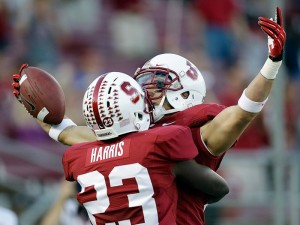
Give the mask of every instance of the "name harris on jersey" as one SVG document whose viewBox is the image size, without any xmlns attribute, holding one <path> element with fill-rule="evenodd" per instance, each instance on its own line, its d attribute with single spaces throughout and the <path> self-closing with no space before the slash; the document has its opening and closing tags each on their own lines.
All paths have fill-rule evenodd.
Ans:
<svg viewBox="0 0 300 225">
<path fill-rule="evenodd" d="M 129 154 L 130 140 L 122 140 L 122 141 L 111 144 L 103 145 L 99 146 L 95 146 L 88 149 L 86 160 L 86 165 L 90 165 L 99 162 L 105 162 L 115 160 L 121 158 L 125 158 L 129 156 Z"/>
</svg>

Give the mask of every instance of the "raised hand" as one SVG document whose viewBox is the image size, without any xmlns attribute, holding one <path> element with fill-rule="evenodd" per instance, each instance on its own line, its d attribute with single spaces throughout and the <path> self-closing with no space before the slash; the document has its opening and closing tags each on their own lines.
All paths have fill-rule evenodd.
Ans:
<svg viewBox="0 0 300 225">
<path fill-rule="evenodd" d="M 283 51 L 286 39 L 286 34 L 283 25 L 282 13 L 279 7 L 276 7 L 275 17 L 274 21 L 271 17 L 271 19 L 263 17 L 259 17 L 258 19 L 258 23 L 263 31 L 268 35 L 268 41 L 269 57 L 273 62 L 281 61 L 283 57 Z"/>
</svg>

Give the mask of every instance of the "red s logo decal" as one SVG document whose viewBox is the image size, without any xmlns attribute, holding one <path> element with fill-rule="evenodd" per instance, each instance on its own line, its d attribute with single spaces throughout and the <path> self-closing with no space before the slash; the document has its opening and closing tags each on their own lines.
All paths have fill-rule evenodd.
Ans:
<svg viewBox="0 0 300 225">
<path fill-rule="evenodd" d="M 185 73 L 193 80 L 196 80 L 198 78 L 198 74 L 196 69 L 194 65 L 191 64 L 191 62 L 187 61 L 187 65 L 191 68 Z"/>
<path fill-rule="evenodd" d="M 140 97 L 138 91 L 133 87 L 132 87 L 130 83 L 126 81 L 127 82 L 123 82 L 121 85 L 121 88 L 127 95 L 132 96 L 131 99 L 132 102 L 135 103 L 139 101 Z"/>
</svg>

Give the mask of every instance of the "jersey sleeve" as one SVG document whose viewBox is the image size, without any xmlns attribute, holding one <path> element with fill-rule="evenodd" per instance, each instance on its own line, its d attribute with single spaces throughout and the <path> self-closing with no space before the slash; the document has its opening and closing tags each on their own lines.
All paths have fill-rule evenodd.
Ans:
<svg viewBox="0 0 300 225">
<path fill-rule="evenodd" d="M 187 126 L 191 128 L 195 128 L 200 127 L 206 123 L 211 120 L 223 110 L 227 107 L 217 104 L 211 103 L 207 103 L 205 104 L 201 104 L 191 107 L 179 112 L 173 114 L 173 115 L 166 117 L 162 119 L 156 123 L 156 126 L 164 126 L 164 123 L 171 123 L 169 122 L 176 124 L 176 125 Z"/>
<path fill-rule="evenodd" d="M 187 114 L 190 115 L 188 123 L 188 126 L 192 128 L 193 127 L 200 127 L 206 123 L 211 120 L 222 111 L 226 108 L 225 106 L 217 104 L 209 103 L 205 104 L 201 104 L 194 107 L 193 109 L 191 108 L 189 112 L 187 109 Z"/>
<path fill-rule="evenodd" d="M 193 141 L 191 130 L 187 127 L 179 126 L 170 126 L 164 128 L 169 128 L 169 130 L 168 134 L 162 135 L 160 136 L 162 136 L 157 143 L 157 145 L 162 152 L 169 158 L 172 160 L 176 161 L 193 159 L 198 153 L 198 151 Z"/>
<path fill-rule="evenodd" d="M 219 167 L 226 152 L 225 152 L 219 156 L 215 156 L 211 154 L 208 150 L 206 146 L 201 138 L 200 133 L 200 128 L 195 128 L 191 129 L 194 142 L 196 145 L 198 149 L 198 153 L 199 153 L 196 158 L 196 161 L 199 163 L 207 166 L 214 170 L 217 170 Z"/>
</svg>

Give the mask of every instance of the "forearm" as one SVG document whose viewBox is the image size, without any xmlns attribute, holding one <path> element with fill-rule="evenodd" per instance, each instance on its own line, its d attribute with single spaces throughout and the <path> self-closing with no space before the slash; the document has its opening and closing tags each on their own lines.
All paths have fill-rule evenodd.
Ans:
<svg viewBox="0 0 300 225">
<path fill-rule="evenodd" d="M 270 93 L 275 79 L 277 75 L 279 69 L 282 63 L 282 61 L 273 61 L 269 58 L 268 58 L 259 73 L 248 86 L 246 89 L 245 93 L 247 97 L 253 101 L 258 102 L 262 102 L 267 99 Z"/>
<path fill-rule="evenodd" d="M 229 107 L 224 110 L 219 114 L 209 123 L 200 128 L 202 140 L 205 144 L 209 150 L 212 154 L 217 156 L 223 153 L 231 147 L 241 135 L 255 117 L 256 117 L 257 113 L 250 113 L 243 110 L 237 105 Z"/>
<path fill-rule="evenodd" d="M 72 146 L 72 145 L 84 142 L 92 141 L 96 141 L 96 137 L 93 131 L 89 127 L 85 126 L 77 126 L 74 124 L 63 128 L 56 138 L 52 138 L 59 142 L 65 145 Z M 52 125 L 44 123 L 37 119 L 36 120 L 37 122 L 42 129 L 48 134 L 49 134 L 51 127 L 53 130 Z M 66 116 L 65 119 L 69 119 Z"/>
<path fill-rule="evenodd" d="M 60 220 L 61 216 L 61 214 L 63 211 L 67 200 L 75 197 L 77 193 L 76 190 L 76 184 L 73 182 L 69 182 L 63 179 L 60 184 L 58 192 L 56 195 L 57 197 L 49 209 L 45 214 L 41 220 L 41 225 L 59 225 L 61 224 Z"/>
<path fill-rule="evenodd" d="M 256 116 L 263 108 L 271 91 L 274 81 L 280 66 L 282 62 L 272 62 L 269 58 L 262 68 L 259 74 L 255 77 L 242 94 L 237 105 L 229 107 L 224 110 L 213 119 L 209 124 L 205 125 L 201 128 L 201 135 L 204 142 L 212 154 L 219 155 L 230 148 L 236 141 Z"/>
<path fill-rule="evenodd" d="M 35 119 L 38 124 L 44 131 L 45 132 L 48 134 L 51 127 L 51 125 L 49 124 L 47 124 L 43 122 L 38 119 Z"/>
<path fill-rule="evenodd" d="M 258 102 L 262 102 L 267 99 L 271 91 L 274 81 L 274 80 L 267 79 L 259 73 L 252 81 L 248 86 L 245 91 L 246 96 L 253 101 Z"/>
<path fill-rule="evenodd" d="M 58 140 L 61 143 L 71 146 L 75 144 L 77 144 L 90 141 L 96 141 L 96 137 L 93 131 L 93 130 L 86 126 L 73 126 L 67 128 L 59 135 Z"/>
</svg>

